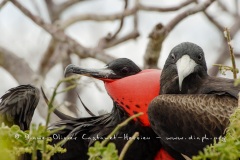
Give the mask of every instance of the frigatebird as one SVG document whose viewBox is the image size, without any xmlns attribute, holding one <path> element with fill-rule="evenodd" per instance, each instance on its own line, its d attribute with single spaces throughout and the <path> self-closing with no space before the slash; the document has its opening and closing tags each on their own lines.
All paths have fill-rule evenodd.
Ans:
<svg viewBox="0 0 240 160">
<path fill-rule="evenodd" d="M 84 69 L 71 64 L 65 68 L 65 75 L 72 73 L 84 75 L 98 79 L 103 81 L 106 89 L 113 102 L 113 109 L 111 113 L 95 117 L 90 117 L 85 119 L 60 121 L 62 122 L 54 125 L 58 127 L 63 125 L 68 127 L 63 130 L 61 134 L 66 136 L 67 134 L 77 137 L 84 134 L 89 137 L 87 145 L 91 144 L 93 139 L 97 137 L 105 137 L 120 123 L 130 116 L 139 112 L 144 112 L 145 114 L 131 122 L 125 127 L 120 130 L 116 136 L 117 138 L 112 140 L 120 153 L 126 141 L 123 137 L 127 135 L 131 137 L 137 130 L 140 134 L 140 140 L 135 140 L 127 152 L 125 158 L 126 160 L 135 159 L 153 160 L 158 154 L 158 160 L 183 159 L 182 155 L 169 148 L 162 149 L 162 145 L 154 132 L 150 127 L 149 121 L 146 112 L 150 101 L 159 94 L 160 88 L 160 70 L 141 70 L 135 63 L 128 59 L 124 58 L 120 58 L 115 60 L 107 65 L 105 68 L 99 70 L 93 69 Z M 64 147 L 71 149 L 69 151 L 75 150 L 73 154 L 58 154 L 60 159 L 65 156 L 69 159 L 73 159 L 74 156 L 80 156 L 80 152 L 85 149 L 79 147 L 80 143 L 75 141 L 76 142 L 69 140 Z M 82 141 L 82 137 L 80 137 L 79 141 Z M 81 159 L 87 158 L 85 156 Z"/>
<path fill-rule="evenodd" d="M 226 128 L 229 124 L 229 118 L 236 108 L 237 104 L 238 93 L 240 90 L 240 86 L 234 86 L 234 81 L 231 79 L 209 76 L 207 73 L 207 68 L 204 55 L 202 48 L 195 44 L 189 42 L 185 42 L 178 45 L 172 49 L 165 63 L 163 70 L 162 69 L 160 95 L 152 101 L 148 109 L 148 113 L 150 120 L 151 126 L 153 129 L 161 138 L 162 143 L 170 147 L 178 152 L 182 153 L 190 157 L 197 155 L 199 151 L 202 151 L 205 146 L 213 143 L 215 138 L 216 141 L 222 140 L 220 136 L 224 137 Z"/>
<path fill-rule="evenodd" d="M 113 104 L 114 106 L 112 112 L 99 116 L 83 118 L 74 118 L 59 112 L 54 112 L 64 120 L 62 120 L 52 125 L 51 128 L 65 126 L 66 128 L 51 136 L 53 139 L 52 144 L 54 144 L 66 137 L 70 135 L 73 139 L 68 141 L 63 147 L 67 148 L 67 153 L 61 154 L 55 154 L 51 159 L 62 160 L 88 159 L 87 152 L 89 145 L 93 144 L 94 141 L 106 137 L 117 125 L 130 116 L 138 112 L 146 112 L 148 104 L 154 97 L 158 95 L 159 90 L 160 70 L 146 70 L 142 71 L 138 66 L 128 59 L 119 59 L 108 64 L 106 68 L 101 71 L 91 70 L 83 70 L 82 74 L 86 74 L 92 77 L 97 78 L 105 82 L 106 89 L 113 100 Z M 125 159 L 153 159 L 157 157 L 160 160 L 172 160 L 173 158 L 178 159 L 182 159 L 181 155 L 172 150 L 167 149 L 163 150 L 161 145 L 156 137 L 156 135 L 150 127 L 147 115 L 140 117 L 134 121 L 130 122 L 127 126 L 121 129 L 121 130 L 112 141 L 116 143 L 117 148 L 120 152 L 128 139 L 134 132 L 138 131 L 140 134 L 140 139 L 135 141 L 127 152 Z M 30 104 L 37 104 L 39 97 L 39 91 L 35 87 L 31 86 L 32 90 L 36 90 L 30 99 L 28 99 L 28 90 L 21 90 L 22 87 L 17 87 L 12 94 L 3 95 L 4 99 L 11 99 L 10 104 L 16 103 L 20 104 L 19 108 L 27 106 Z M 69 66 L 66 70 L 66 74 L 70 72 L 78 72 L 78 68 L 74 66 Z M 30 118 L 33 114 L 21 114 L 21 117 Z M 27 100 L 26 103 L 18 103 L 22 101 L 19 96 Z M 14 124 L 22 123 L 22 119 L 20 117 Z M 25 130 L 29 128 L 30 119 L 28 120 L 28 124 Z M 29 109 L 33 112 L 35 108 L 27 107 Z M 32 156 L 27 156 L 24 158 L 28 159 Z M 7 107 L 6 102 L 2 107 Z M 18 90 L 22 92 L 18 95 Z M 18 110 L 14 109 L 13 113 Z M 41 159 L 40 153 L 38 158 Z M 25 113 L 29 113 L 26 110 Z"/>
<path fill-rule="evenodd" d="M 13 88 L 9 89 L 0 99 L 0 122 L 3 122 L 10 127 L 15 124 L 19 126 L 21 130 L 28 130 L 30 126 L 30 123 L 32 119 L 32 117 L 39 101 L 40 94 L 38 89 L 30 85 L 20 85 L 20 86 Z"/>
</svg>

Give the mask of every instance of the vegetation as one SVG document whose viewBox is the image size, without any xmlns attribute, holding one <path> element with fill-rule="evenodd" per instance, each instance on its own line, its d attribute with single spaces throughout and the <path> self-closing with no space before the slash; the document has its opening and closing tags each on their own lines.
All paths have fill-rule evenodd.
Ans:
<svg viewBox="0 0 240 160">
<path fill-rule="evenodd" d="M 200 152 L 198 156 L 194 156 L 192 160 L 204 160 L 208 159 L 213 160 L 236 160 L 240 159 L 240 108 L 240 97 L 238 100 L 238 107 L 235 112 L 235 113 L 231 115 L 230 120 L 230 124 L 226 131 L 226 135 L 224 139 L 224 141 L 214 142 L 214 144 L 206 147 L 203 152 Z M 228 29 L 226 28 L 224 32 L 224 34 L 227 40 L 229 47 L 230 55 L 232 62 L 232 67 L 228 66 L 218 65 L 221 72 L 221 73 L 225 74 L 226 71 L 230 71 L 233 72 L 233 76 L 235 80 L 235 85 L 239 85 L 240 81 L 240 79 L 237 79 L 237 75 L 238 71 L 235 64 L 235 59 L 232 46 L 231 45 L 231 39 L 230 34 Z"/>
<path fill-rule="evenodd" d="M 71 77 L 65 78 L 59 81 L 54 89 L 54 90 L 49 103 L 48 104 L 48 114 L 46 119 L 46 123 L 43 127 L 43 125 L 38 125 L 32 124 L 29 131 L 22 131 L 17 125 L 13 125 L 12 127 L 5 126 L 3 122 L 0 128 L 0 145 L 1 149 L 0 153 L 5 160 L 13 160 L 20 156 L 22 154 L 27 153 L 31 153 L 32 155 L 32 160 L 37 160 L 36 155 L 39 150 L 42 154 L 42 159 L 45 160 L 49 160 L 52 155 L 59 152 L 61 153 L 66 152 L 66 149 L 61 148 L 61 145 L 65 143 L 67 140 L 67 138 L 61 141 L 53 146 L 48 143 L 52 140 L 49 136 L 64 128 L 60 128 L 53 130 L 48 130 L 47 126 L 49 125 L 49 121 L 51 114 L 54 110 L 57 107 L 54 107 L 53 103 L 55 98 L 57 94 L 65 92 L 75 87 L 77 85 L 74 83 L 67 88 L 62 91 L 58 91 L 58 87 L 64 82 L 70 82 L 74 81 L 80 77 L 78 76 L 73 76 Z"/>
<path fill-rule="evenodd" d="M 50 117 L 55 108 L 56 108 L 53 103 L 55 98 L 58 94 L 63 93 L 72 89 L 76 87 L 77 84 L 75 82 L 80 76 L 70 76 L 72 77 L 65 78 L 59 81 L 56 85 L 50 100 L 48 103 L 48 112 L 45 125 L 38 125 L 32 124 L 29 131 L 22 131 L 19 126 L 15 125 L 11 127 L 6 126 L 3 122 L 0 128 L 0 149 L 1 147 L 0 153 L 1 157 L 6 160 L 14 160 L 23 154 L 28 153 L 32 153 L 32 160 L 37 160 L 37 151 L 41 152 L 43 160 L 50 160 L 51 156 L 52 156 L 56 153 L 63 153 L 67 150 L 60 147 L 67 141 L 67 137 L 58 143 L 54 145 L 49 144 L 52 140 L 51 135 L 64 128 L 60 128 L 53 130 L 48 130 L 48 126 Z M 118 157 L 118 152 L 116 148 L 114 143 L 108 143 L 111 138 L 117 133 L 119 129 L 128 124 L 128 122 L 144 113 L 139 113 L 127 119 L 116 127 L 108 137 L 100 143 L 99 141 L 96 141 L 93 147 L 89 147 L 89 151 L 88 156 L 89 154 L 91 160 L 100 160 L 98 159 L 107 160 L 122 160 L 128 148 L 131 144 L 137 137 L 139 133 L 137 131 L 126 144 L 119 156 Z M 69 82 L 72 84 L 62 91 L 58 91 L 59 86 L 64 82 Z"/>
</svg>

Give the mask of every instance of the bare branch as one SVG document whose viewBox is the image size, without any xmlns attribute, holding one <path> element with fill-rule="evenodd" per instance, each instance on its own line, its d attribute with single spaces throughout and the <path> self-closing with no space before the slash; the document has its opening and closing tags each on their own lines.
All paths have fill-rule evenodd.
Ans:
<svg viewBox="0 0 240 160">
<path fill-rule="evenodd" d="M 3 0 L 0 4 L 0 11 L 2 8 L 9 0 Z"/>
<path fill-rule="evenodd" d="M 157 24 L 154 28 L 152 32 L 150 34 L 150 38 L 144 57 L 144 68 L 157 68 L 157 65 L 160 54 L 162 44 L 166 37 L 167 37 L 168 33 L 172 31 L 176 25 L 180 22 L 185 18 L 193 14 L 203 11 L 215 1 L 213 0 L 208 0 L 191 8 L 179 14 L 173 19 L 165 26 L 162 26 L 162 24 Z"/>
<path fill-rule="evenodd" d="M 144 57 L 144 69 L 153 68 L 158 68 L 157 65 L 160 54 L 161 49 L 162 47 L 162 43 L 165 38 L 165 35 L 159 36 L 155 36 L 154 34 L 150 34 L 149 37 L 149 42 L 148 42 Z M 153 30 L 152 33 L 157 33 L 163 29 L 163 25 L 160 23 L 156 25 Z"/>
<path fill-rule="evenodd" d="M 238 15 L 239 17 L 239 7 L 240 3 L 239 5 L 239 0 L 235 0 L 235 15 Z"/>
<path fill-rule="evenodd" d="M 235 17 L 236 16 L 238 16 L 238 12 L 236 9 L 235 13 L 233 10 L 227 8 L 225 4 L 220 0 L 217 0 L 218 4 L 221 8 L 222 10 Z M 237 9 L 238 8 L 238 4 L 235 5 L 237 5 L 236 8 Z"/>
<path fill-rule="evenodd" d="M 49 70 L 49 66 L 50 60 L 53 55 L 55 49 L 57 45 L 57 41 L 56 40 L 52 38 L 49 44 L 47 49 L 43 55 L 38 68 L 38 73 L 44 77 L 45 77 L 45 75 L 48 71 Z"/>
<path fill-rule="evenodd" d="M 59 18 L 63 11 L 75 4 L 79 2 L 83 1 L 85 0 L 67 0 L 67 1 L 60 4 L 56 4 L 51 0 L 45 0 L 45 4 L 46 3 L 50 18 L 52 22 L 54 22 L 59 19 Z"/>
<path fill-rule="evenodd" d="M 237 58 L 240 58 L 240 53 L 235 53 L 235 57 Z"/>
<path fill-rule="evenodd" d="M 120 24 L 118 29 L 117 30 L 110 39 L 115 39 L 116 37 L 120 32 L 123 26 L 124 22 L 124 17 L 122 17 L 120 21 Z M 124 0 L 125 1 L 124 12 L 127 8 L 128 4 L 128 0 Z"/>
<path fill-rule="evenodd" d="M 134 27 L 133 26 L 133 31 L 122 37 L 117 39 L 117 35 L 120 31 L 121 30 L 123 25 L 124 17 L 122 17 L 120 26 L 119 27 L 119 28 L 116 33 L 112 36 L 109 34 L 105 37 L 99 40 L 99 41 L 98 45 L 96 49 L 99 50 L 100 50 L 112 47 L 129 40 L 132 39 L 136 39 L 139 35 L 139 33 L 137 27 L 137 17 L 136 15 L 137 11 L 134 15 L 133 23 Z M 128 2 L 129 1 L 125 0 L 125 5 L 124 10 L 128 9 L 127 8 Z"/>
<path fill-rule="evenodd" d="M 59 19 L 59 15 L 56 15 L 55 13 L 56 11 L 56 7 L 53 1 L 54 0 L 45 0 L 45 1 L 47 8 L 50 20 L 52 21 L 50 22 L 53 22 L 58 19 Z"/>
<path fill-rule="evenodd" d="M 110 48 L 119 44 L 127 41 L 131 39 L 135 39 L 139 36 L 139 32 L 134 30 L 135 31 L 133 31 L 126 35 L 120 38 L 116 39 L 108 39 L 105 37 L 100 40 L 98 46 L 94 49 L 98 50 L 102 50 L 105 49 Z"/>
<path fill-rule="evenodd" d="M 205 9 L 209 7 L 215 0 L 207 0 L 207 1 L 187 10 L 181 13 L 171 21 L 167 25 L 165 28 L 166 28 L 168 33 L 182 20 L 187 17 L 196 13 L 203 11 L 205 11 Z"/>
<path fill-rule="evenodd" d="M 219 55 L 217 59 L 214 63 L 217 64 L 224 64 L 229 58 L 228 53 L 227 55 L 228 50 L 228 46 L 226 44 L 225 40 L 223 39 L 221 44 L 222 48 L 220 49 L 219 50 Z M 233 39 L 234 39 L 235 36 L 239 30 L 240 26 L 240 20 L 239 18 L 235 18 L 235 19 L 234 23 L 235 22 L 231 28 L 230 29 L 230 34 Z M 209 70 L 209 74 L 213 76 L 216 76 L 218 72 L 219 71 L 217 67 L 211 67 Z"/>
<path fill-rule="evenodd" d="M 171 7 L 159 7 L 145 6 L 141 4 L 139 4 L 139 8 L 140 10 L 149 11 L 164 12 L 169 12 L 178 10 L 194 2 L 196 0 L 189 0 L 185 1 L 175 6 Z"/>
<path fill-rule="evenodd" d="M 67 0 L 67 1 L 63 3 L 58 6 L 58 15 L 59 15 L 65 10 L 73 5 L 82 1 L 85 1 L 83 0 Z"/>
<path fill-rule="evenodd" d="M 210 15 L 205 11 L 203 12 L 210 22 L 222 33 L 222 32 L 224 28 L 223 26 Z"/>
<path fill-rule="evenodd" d="M 65 49 L 62 50 L 61 48 L 62 52 L 64 52 L 62 58 L 62 65 L 63 71 L 66 67 L 66 66 L 72 63 L 70 56 L 70 53 L 68 48 L 63 46 L 67 44 L 60 44 L 64 47 L 60 47 Z M 77 93 L 77 89 L 75 88 L 73 89 L 72 89 L 67 92 L 66 91 L 65 97 L 65 101 L 70 102 L 73 104 L 76 104 L 77 102 L 78 97 L 76 93 Z M 70 105 L 66 108 L 71 111 L 74 116 L 78 116 L 78 111 L 76 105 Z M 73 84 L 68 83 L 64 83 L 65 87 L 63 88 L 67 88 L 71 86 Z"/>
<path fill-rule="evenodd" d="M 61 42 L 66 42 L 69 46 L 70 50 L 79 56 L 79 57 L 84 58 L 90 57 L 95 58 L 106 63 L 110 62 L 111 61 L 116 58 L 109 55 L 107 55 L 104 51 L 94 50 L 96 49 L 86 48 L 84 47 L 76 41 L 70 37 L 65 34 L 64 32 L 54 25 L 48 24 L 43 21 L 40 17 L 36 16 L 35 16 L 30 12 L 16 0 L 11 0 L 12 3 L 18 8 L 28 17 L 34 22 L 38 25 L 40 26 L 50 34 L 57 40 Z"/>
<path fill-rule="evenodd" d="M 33 71 L 25 60 L 16 56 L 15 54 L 1 47 L 0 48 L 0 66 L 1 66 L 9 72 L 19 84 L 30 84 L 34 82 L 36 77 Z M 20 73 L 22 74 L 19 74 Z M 29 78 L 26 78 L 27 77 Z"/>
<path fill-rule="evenodd" d="M 64 21 L 63 21 L 59 24 L 61 28 L 65 29 L 66 28 L 75 23 L 81 21 L 89 20 L 94 21 L 100 21 L 98 22 L 105 21 L 111 21 L 118 20 L 131 15 L 135 13 L 136 13 L 137 9 L 136 7 L 135 7 L 131 9 L 127 9 L 123 12 L 118 13 L 114 14 L 106 15 L 90 14 L 80 15 L 73 16 Z"/>
<path fill-rule="evenodd" d="M 73 16 L 64 21 L 62 21 L 59 25 L 64 29 L 77 22 L 82 21 L 88 20 L 95 21 L 112 21 L 121 19 L 128 16 L 134 15 L 139 10 L 151 11 L 166 12 L 175 11 L 195 1 L 193 0 L 188 0 L 176 6 L 167 8 L 148 7 L 143 5 L 138 2 L 136 2 L 137 6 L 136 4 L 132 9 L 128 9 L 124 10 L 124 12 L 112 14 L 110 15 L 105 15 L 91 14 L 79 15 Z"/>
</svg>

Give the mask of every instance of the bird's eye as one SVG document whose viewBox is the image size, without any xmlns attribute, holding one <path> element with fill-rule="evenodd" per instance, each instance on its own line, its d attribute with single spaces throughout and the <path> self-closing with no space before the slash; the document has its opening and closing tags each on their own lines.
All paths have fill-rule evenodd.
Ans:
<svg viewBox="0 0 240 160">
<path fill-rule="evenodd" d="M 175 59 L 175 55 L 173 54 L 171 54 L 171 57 L 174 61 Z"/>
<path fill-rule="evenodd" d="M 125 74 L 129 73 L 129 69 L 126 67 L 125 67 L 121 69 L 121 72 Z"/>
<path fill-rule="evenodd" d="M 198 57 L 198 60 L 202 60 L 202 55 L 198 55 L 197 59 Z"/>
</svg>

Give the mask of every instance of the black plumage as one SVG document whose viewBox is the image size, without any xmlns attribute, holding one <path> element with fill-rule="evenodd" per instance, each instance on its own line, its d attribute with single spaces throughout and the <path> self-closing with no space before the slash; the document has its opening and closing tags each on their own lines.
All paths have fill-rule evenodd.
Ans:
<svg viewBox="0 0 240 160">
<path fill-rule="evenodd" d="M 69 140 L 63 147 L 67 148 L 67 153 L 59 154 L 54 155 L 52 159 L 61 160 L 88 159 L 87 151 L 89 146 L 93 145 L 96 140 L 100 140 L 101 141 L 109 135 L 118 124 L 129 118 L 129 116 L 120 105 L 114 102 L 113 105 L 113 110 L 109 113 L 103 115 L 84 118 L 70 118 L 68 117 L 64 118 L 64 114 L 61 114 L 62 119 L 66 119 L 55 123 L 50 127 L 54 128 L 63 126 L 67 127 L 65 129 L 60 131 L 55 135 L 55 140 L 53 135 L 53 145 L 62 139 L 56 138 L 57 136 L 62 137 L 70 136 L 77 139 Z M 135 159 L 152 160 L 156 155 L 160 149 L 161 145 L 157 139 L 156 141 L 156 135 L 154 131 L 148 126 L 144 126 L 138 121 L 131 121 L 129 124 L 121 129 L 110 142 L 114 142 L 119 153 L 120 153 L 126 143 L 129 139 L 126 137 L 131 137 L 135 132 L 139 132 L 140 135 L 140 139 L 135 141 L 134 142 L 126 153 L 125 158 L 127 160 Z M 65 75 L 69 75 L 71 73 L 75 73 L 92 77 L 100 79 L 118 79 L 130 76 L 139 73 L 141 70 L 135 63 L 128 59 L 124 58 L 120 58 L 108 64 L 105 68 L 98 70 L 93 69 L 89 70 L 80 68 L 74 65 L 69 65 L 65 70 Z"/>
<path fill-rule="evenodd" d="M 52 135 L 54 144 L 60 141 L 59 137 L 63 138 L 69 136 L 74 139 L 66 142 L 63 147 L 67 149 L 67 153 L 59 154 L 55 154 L 52 159 L 55 160 L 69 160 L 82 159 L 80 160 L 88 159 L 87 151 L 89 146 L 93 145 L 96 140 L 101 141 L 109 135 L 117 125 L 129 117 L 123 109 L 115 104 L 114 105 L 112 112 L 99 116 L 89 117 L 85 118 L 81 118 L 74 120 L 62 120 L 54 124 L 53 124 L 52 128 L 56 127 L 67 126 L 64 130 L 60 131 L 56 134 Z M 131 121 L 128 125 L 122 128 L 113 138 L 110 142 L 114 142 L 119 153 L 120 153 L 126 143 L 129 139 L 126 137 L 131 137 L 135 132 L 139 132 L 141 138 L 146 138 L 150 140 L 139 139 L 141 140 L 135 140 L 127 152 L 125 158 L 127 160 L 135 159 L 152 160 L 155 156 L 161 147 L 161 145 L 156 139 L 156 135 L 150 127 L 144 127 L 138 122 Z"/>
<path fill-rule="evenodd" d="M 21 85 L 19 86 L 11 89 L 7 91 L 7 93 L 3 95 L 0 99 L 0 122 L 3 122 L 9 126 L 15 125 L 19 125 L 22 130 L 28 130 L 30 126 L 30 123 L 32 119 L 32 117 L 39 101 L 40 94 L 38 89 L 30 85 Z"/>
<path fill-rule="evenodd" d="M 234 86 L 234 81 L 230 79 L 216 77 L 212 77 L 207 74 L 207 68 L 203 51 L 200 47 L 193 43 L 185 42 L 177 46 L 170 52 L 163 69 L 161 77 L 161 84 L 160 95 L 151 102 L 148 112 L 150 120 L 151 126 L 160 137 L 163 143 L 179 152 L 191 157 L 191 156 L 195 155 L 207 145 L 213 143 L 214 138 L 218 141 L 219 136 L 225 136 L 225 130 L 229 123 L 229 118 L 236 108 L 237 104 L 238 93 L 240 90 L 240 86 Z M 179 138 L 181 139 L 175 139 L 172 137 Z M 191 137 L 196 139 L 188 139 Z M 201 140 L 205 137 L 204 141 Z"/>
</svg>

